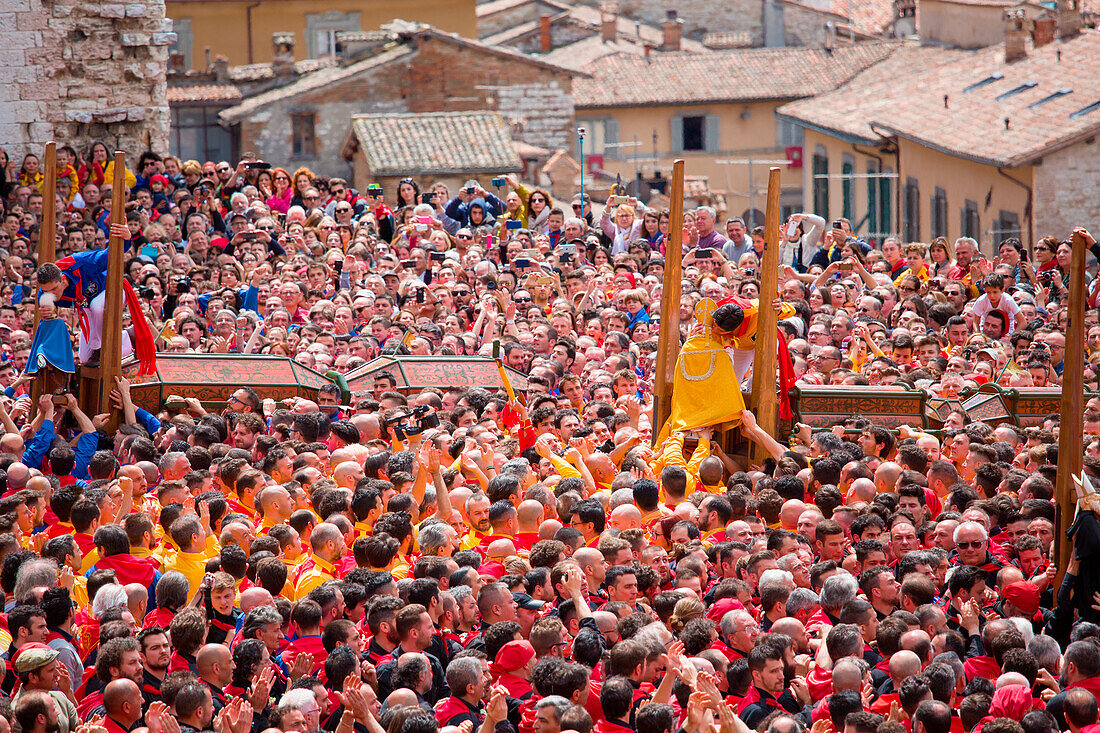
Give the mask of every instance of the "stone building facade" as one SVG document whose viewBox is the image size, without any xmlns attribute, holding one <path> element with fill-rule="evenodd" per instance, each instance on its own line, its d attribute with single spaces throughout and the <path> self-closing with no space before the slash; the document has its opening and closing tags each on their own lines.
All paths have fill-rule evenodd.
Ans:
<svg viewBox="0 0 1100 733">
<path fill-rule="evenodd" d="M 171 21 L 165 17 L 165 0 L 127 0 L 123 3 L 64 0 L 6 0 L 0 4 L 0 138 L 13 160 L 23 152 L 40 152 L 48 140 L 67 143 L 86 151 L 92 142 L 100 139 L 110 147 L 136 152 L 148 149 L 167 152 L 170 121 L 166 93 L 168 48 L 175 40 Z"/>
<path fill-rule="evenodd" d="M 358 58 L 338 58 L 336 65 L 287 78 L 275 88 L 254 95 L 244 91 L 244 101 L 219 113 L 221 123 L 233 129 L 239 150 L 254 151 L 258 156 L 308 167 L 325 175 L 348 175 L 349 167 L 341 152 L 354 114 L 453 112 L 476 110 L 498 112 L 511 127 L 513 140 L 550 151 L 570 148 L 573 132 L 572 78 L 584 72 L 551 64 L 517 52 L 466 39 L 425 26 L 407 26 L 395 32 L 390 42 Z"/>
</svg>

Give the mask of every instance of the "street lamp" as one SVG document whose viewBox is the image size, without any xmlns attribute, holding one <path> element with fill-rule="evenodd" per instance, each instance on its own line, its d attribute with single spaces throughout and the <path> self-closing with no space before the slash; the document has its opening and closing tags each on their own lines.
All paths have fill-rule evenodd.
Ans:
<svg viewBox="0 0 1100 733">
<path fill-rule="evenodd" d="M 584 176 L 585 172 L 584 161 L 584 139 L 586 132 L 585 127 L 577 127 L 577 134 L 579 139 L 580 153 L 580 164 L 581 168 L 580 181 L 580 193 L 582 201 L 582 214 L 583 212 L 584 184 Z"/>
</svg>

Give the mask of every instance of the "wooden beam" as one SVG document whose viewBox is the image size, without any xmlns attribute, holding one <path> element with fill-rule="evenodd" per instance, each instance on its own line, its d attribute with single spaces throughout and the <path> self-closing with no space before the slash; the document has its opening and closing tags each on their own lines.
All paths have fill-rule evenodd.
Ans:
<svg viewBox="0 0 1100 733">
<path fill-rule="evenodd" d="M 121 416 L 117 410 L 111 409 L 109 395 L 114 386 L 114 377 L 122 375 L 121 364 L 121 347 L 123 292 L 123 260 L 124 240 L 112 236 L 109 241 L 109 249 L 99 374 L 99 407 L 97 412 L 107 412 L 111 415 L 105 430 L 110 435 L 117 429 Z M 125 199 L 125 154 L 116 150 L 114 160 L 111 223 L 126 224 Z M 131 316 L 138 319 L 143 315 L 139 313 Z"/>
<path fill-rule="evenodd" d="M 1056 481 L 1056 496 L 1059 509 L 1055 529 L 1055 560 L 1058 570 L 1056 582 L 1059 587 L 1073 549 L 1072 540 L 1066 537 L 1065 531 L 1074 522 L 1076 499 L 1073 478 L 1081 473 L 1084 447 L 1082 394 L 1084 386 L 1085 302 L 1086 253 L 1088 248 L 1081 233 L 1075 231 L 1072 238 L 1072 249 L 1069 284 L 1069 303 L 1078 305 L 1069 308 L 1062 376 L 1058 461 Z"/>
<path fill-rule="evenodd" d="M 46 144 L 44 156 L 43 201 L 42 215 L 40 221 L 37 265 L 56 261 L 56 182 L 57 178 L 56 151 L 56 143 L 51 141 Z M 38 398 L 44 388 L 44 377 L 40 374 L 31 384 L 32 408 L 37 411 Z M 36 331 L 41 320 L 37 306 L 37 287 L 31 293 L 34 310 L 34 327 Z"/>
<path fill-rule="evenodd" d="M 761 279 L 757 321 L 751 399 L 758 425 L 769 435 L 776 437 L 778 429 L 778 395 L 776 387 L 777 351 L 777 316 L 771 303 L 778 297 L 778 279 L 780 248 L 780 215 L 781 173 L 780 167 L 770 167 L 765 217 L 765 245 L 761 267 Z M 767 454 L 763 448 L 754 442 L 752 450 L 757 462 L 762 462 Z"/>
<path fill-rule="evenodd" d="M 675 366 L 680 348 L 680 304 L 682 268 L 684 182 L 685 164 L 683 158 L 674 161 L 671 185 L 669 240 L 666 244 L 658 349 L 654 375 L 654 400 L 652 426 L 652 435 L 654 442 L 670 416 Z"/>
</svg>

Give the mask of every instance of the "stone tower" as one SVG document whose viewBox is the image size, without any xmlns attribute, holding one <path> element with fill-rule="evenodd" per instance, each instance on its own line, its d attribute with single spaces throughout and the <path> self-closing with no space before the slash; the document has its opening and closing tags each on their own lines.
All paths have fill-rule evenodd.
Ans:
<svg viewBox="0 0 1100 733">
<path fill-rule="evenodd" d="M 163 154 L 168 152 L 169 114 L 166 95 L 167 49 L 175 40 L 171 20 L 166 18 L 164 0 L 128 0 L 124 2 L 71 0 L 7 0 L 0 5 L 0 145 L 7 145 L 9 157 L 18 164 L 24 152 L 40 153 L 47 140 L 71 144 L 86 155 L 92 141 L 101 140 L 111 149 L 120 148 L 133 156 L 148 148 Z"/>
</svg>

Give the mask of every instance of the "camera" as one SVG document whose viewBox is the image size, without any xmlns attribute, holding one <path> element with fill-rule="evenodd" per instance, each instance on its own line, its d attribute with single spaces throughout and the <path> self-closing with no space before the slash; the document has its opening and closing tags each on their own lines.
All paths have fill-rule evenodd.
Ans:
<svg viewBox="0 0 1100 733">
<path fill-rule="evenodd" d="M 191 281 L 190 277 L 185 275 L 186 276 L 181 276 L 176 279 L 176 289 L 177 293 L 186 293 L 191 291 Z"/>
<path fill-rule="evenodd" d="M 608 199 L 607 205 L 613 207 L 630 203 L 629 202 L 629 197 L 620 195 L 611 195 Z"/>
<path fill-rule="evenodd" d="M 512 219 L 506 220 L 506 230 L 517 230 L 522 227 L 522 223 L 518 220 Z"/>
<path fill-rule="evenodd" d="M 147 286 L 140 289 L 140 295 L 144 300 L 152 301 L 156 296 L 156 291 L 152 288 Z"/>
<path fill-rule="evenodd" d="M 251 162 L 246 162 L 244 166 L 245 170 L 271 170 L 271 164 L 266 162 L 260 161 L 253 161 Z"/>
<path fill-rule="evenodd" d="M 834 220 L 831 224 L 831 228 L 835 230 L 843 230 L 844 226 L 842 220 Z"/>
<path fill-rule="evenodd" d="M 431 261 L 437 262 L 441 263 L 445 261 L 445 253 L 440 251 L 433 251 L 429 253 L 429 257 Z"/>
<path fill-rule="evenodd" d="M 373 196 L 377 196 L 382 194 L 382 187 L 378 184 L 369 184 L 367 188 L 368 194 Z"/>
<path fill-rule="evenodd" d="M 430 406 L 423 405 L 404 413 L 395 415 L 384 421 L 385 426 L 392 431 L 395 438 L 404 441 L 410 436 L 420 434 L 429 429 L 439 427 L 440 423 L 438 415 L 430 410 Z"/>
<path fill-rule="evenodd" d="M 492 178 L 491 184 L 495 187 L 502 187 L 506 185 L 506 181 L 505 177 L 501 176 L 502 177 L 496 177 Z"/>
<path fill-rule="evenodd" d="M 531 267 L 532 263 L 530 259 L 526 257 L 519 257 L 514 260 L 514 266 L 521 268 Z"/>
</svg>

